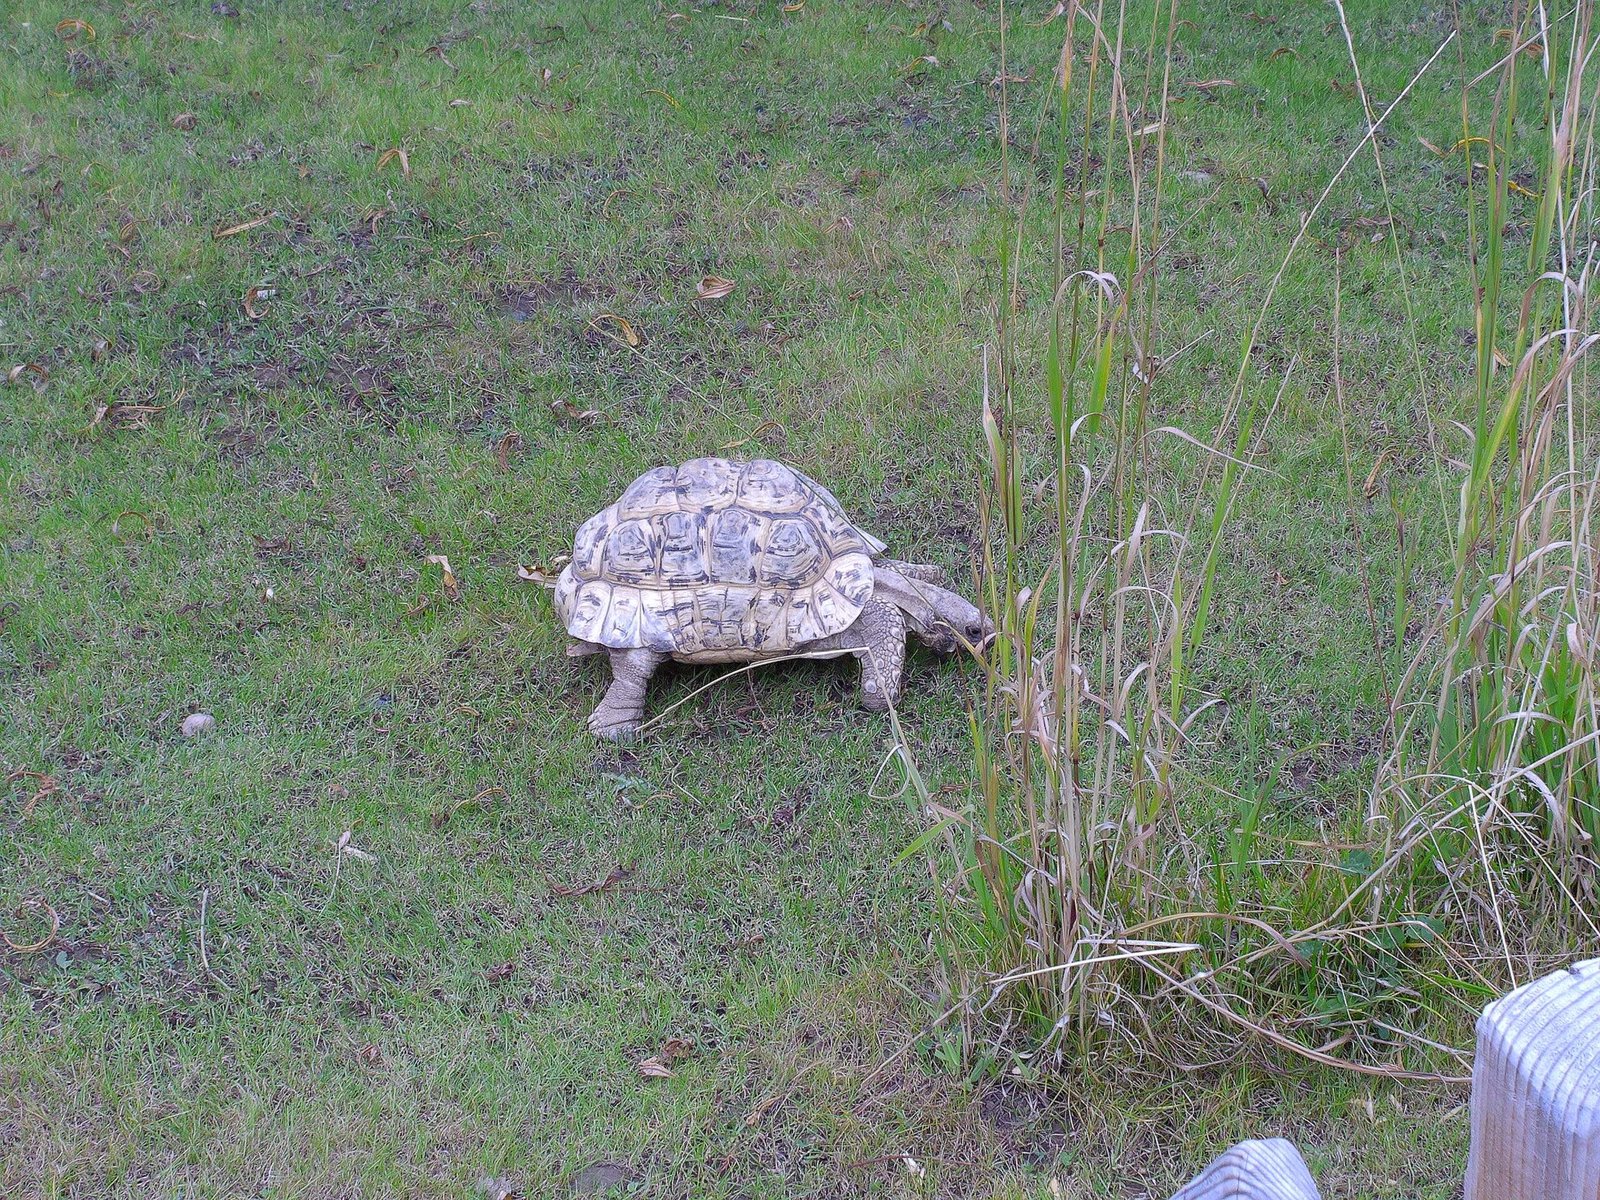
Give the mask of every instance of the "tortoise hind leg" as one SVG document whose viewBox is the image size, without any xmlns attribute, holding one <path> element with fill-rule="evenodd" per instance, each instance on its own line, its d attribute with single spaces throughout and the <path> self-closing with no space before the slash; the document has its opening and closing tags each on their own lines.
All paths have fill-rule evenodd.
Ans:
<svg viewBox="0 0 1600 1200">
<path fill-rule="evenodd" d="M 851 631 L 856 637 L 852 639 L 860 647 L 854 651 L 862 666 L 862 706 L 871 711 L 886 711 L 900 700 L 903 691 L 907 628 L 904 615 L 897 606 L 873 599 L 863 609 Z"/>
<path fill-rule="evenodd" d="M 613 681 L 605 695 L 588 719 L 588 728 L 595 736 L 614 741 L 630 741 L 636 736 L 642 719 L 648 681 L 665 656 L 644 649 L 610 650 Z"/>
</svg>

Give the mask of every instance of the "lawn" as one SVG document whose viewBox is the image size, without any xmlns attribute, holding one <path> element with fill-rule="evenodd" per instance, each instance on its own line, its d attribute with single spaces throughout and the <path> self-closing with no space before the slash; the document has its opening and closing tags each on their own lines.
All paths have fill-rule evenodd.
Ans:
<svg viewBox="0 0 1600 1200">
<path fill-rule="evenodd" d="M 585 733 L 605 664 L 568 657 L 546 593 L 516 573 L 569 549 L 574 528 L 644 468 L 709 453 L 783 457 L 824 482 L 902 557 L 942 563 L 970 587 L 980 533 L 982 349 L 993 333 L 1005 199 L 1033 181 L 1028 244 L 1048 245 L 1048 170 L 1026 157 L 1064 26 L 1045 2 L 1012 9 L 1005 61 L 1013 143 L 1001 178 L 997 4 L 736 0 L 695 8 L 595 0 L 56 4 L 19 0 L 0 12 L 0 361 L 25 368 L 0 394 L 0 927 L 20 946 L 60 930 L 44 951 L 0 953 L 0 1194 L 20 1196 L 473 1196 L 489 1176 L 538 1195 L 1124 1197 L 1167 1190 L 1240 1136 L 1295 1136 L 1329 1196 L 1451 1197 L 1465 1160 L 1464 1095 L 1319 1072 L 1276 1057 L 1164 1072 L 1109 1062 L 1039 1080 L 953 1070 L 924 1029 L 940 1004 L 929 872 L 904 851 L 926 824 L 886 770 L 890 726 L 856 707 L 852 666 L 790 663 L 708 688 L 717 671 L 671 669 L 652 688 L 653 712 L 688 696 L 641 745 L 621 751 Z M 1269 815 L 1279 836 L 1337 839 L 1365 802 L 1386 701 L 1365 580 L 1389 574 L 1397 513 L 1423 546 L 1445 518 L 1435 456 L 1452 454 L 1473 358 L 1461 158 L 1459 80 L 1494 61 L 1501 5 L 1464 4 L 1462 32 L 1379 136 L 1391 211 L 1369 152 L 1357 156 L 1309 227 L 1252 356 L 1269 395 L 1294 365 L 1230 524 L 1201 680 L 1227 703 L 1187 757 L 1183 813 L 1202 842 L 1225 796 L 1298 747 Z M 1157 378 L 1158 421 L 1211 440 L 1244 332 L 1301 221 L 1367 128 L 1331 6 L 1184 2 L 1176 38 L 1159 353 L 1190 345 Z M 931 786 L 966 793 L 973 664 L 915 654 L 901 719 Z M 1362 0 L 1346 5 L 1366 89 L 1386 105 L 1456 26 L 1449 10 Z M 1182 507 L 1198 457 L 1173 438 L 1156 445 L 1159 511 Z M 1049 266 L 1034 261 L 1017 316 L 1040 328 Z M 1343 409 L 1333 401 L 1335 259 L 1341 276 Z M 665 1079 L 638 1070 L 673 1037 L 694 1042 Z M 737 285 L 724 300 L 696 299 L 712 274 Z M 1049 444 L 1036 391 L 1025 440 Z M 199 710 L 217 727 L 188 740 L 178 726 Z M 1453 1013 L 1434 1032 L 1459 1042 L 1468 1014 Z"/>
</svg>

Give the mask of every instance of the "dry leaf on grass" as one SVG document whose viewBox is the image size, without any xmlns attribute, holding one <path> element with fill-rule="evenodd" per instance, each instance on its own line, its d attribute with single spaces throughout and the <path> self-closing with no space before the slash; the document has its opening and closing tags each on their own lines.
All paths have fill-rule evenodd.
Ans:
<svg viewBox="0 0 1600 1200">
<path fill-rule="evenodd" d="M 658 1056 L 652 1056 L 639 1062 L 637 1068 L 640 1074 L 647 1078 L 672 1078 L 674 1073 Z"/>
<path fill-rule="evenodd" d="M 23 954 L 35 953 L 44 950 L 55 941 L 60 925 L 60 919 L 54 908 L 42 900 L 29 899 L 22 902 L 15 911 L 15 916 L 20 917 L 29 910 L 41 911 L 46 915 L 51 927 L 42 939 L 29 943 L 24 943 L 13 940 L 9 934 L 0 931 L 0 936 L 12 952 Z"/>
<path fill-rule="evenodd" d="M 347 829 L 341 835 L 336 844 L 336 852 L 363 861 L 371 862 L 376 861 L 376 856 L 358 848 L 352 842 L 353 831 Z"/>
<path fill-rule="evenodd" d="M 747 436 L 720 445 L 719 450 L 731 450 L 739 448 L 770 433 L 776 433 L 786 438 L 788 433 L 782 424 L 774 420 L 768 419 L 760 424 Z"/>
<path fill-rule="evenodd" d="M 551 403 L 552 412 L 557 416 L 573 421 L 587 424 L 603 416 L 599 410 L 591 409 L 580 410 L 569 400 L 558 400 Z"/>
<path fill-rule="evenodd" d="M 1206 92 L 1218 89 L 1237 86 L 1236 82 L 1230 79 L 1218 78 L 1198 81 L 1188 81 L 1187 86 Z"/>
<path fill-rule="evenodd" d="M 624 342 L 629 348 L 637 348 L 641 343 L 641 338 L 631 323 L 624 318 L 609 312 L 601 312 L 587 322 L 591 328 L 607 337 Z M 620 331 L 620 335 L 602 327 L 598 322 L 607 321 L 614 323 Z"/>
<path fill-rule="evenodd" d="M 182 131 L 189 131 L 195 129 L 197 122 L 197 116 L 191 112 L 183 112 L 174 116 L 170 122 L 173 128 Z"/>
<path fill-rule="evenodd" d="M 40 800 L 51 795 L 64 790 L 54 777 L 43 773 L 19 769 L 7 775 L 4 783 L 8 786 L 20 780 L 27 779 L 35 781 L 36 790 L 22 805 L 21 814 L 24 818 L 29 817 Z"/>
<path fill-rule="evenodd" d="M 472 100 L 464 98 L 454 98 L 448 102 L 448 108 L 460 108 L 472 105 Z"/>
<path fill-rule="evenodd" d="M 425 560 L 429 564 L 439 566 L 441 570 L 443 587 L 448 596 L 452 599 L 459 598 L 459 582 L 446 555 L 428 555 Z"/>
<path fill-rule="evenodd" d="M 383 1060 L 381 1051 L 376 1044 L 365 1044 L 354 1051 L 354 1057 L 361 1064 L 367 1066 L 376 1066 L 381 1065 Z"/>
<path fill-rule="evenodd" d="M 492 1177 L 486 1177 L 479 1182 L 479 1188 L 486 1200 L 522 1200 L 524 1194 L 519 1185 L 512 1180 Z"/>
<path fill-rule="evenodd" d="M 8 370 L 6 378 L 8 384 L 15 384 L 27 377 L 32 376 L 31 381 L 36 391 L 43 391 L 44 386 L 49 377 L 49 372 L 37 363 L 30 362 L 14 365 Z"/>
<path fill-rule="evenodd" d="M 495 457 L 499 469 L 504 471 L 509 469 L 512 454 L 520 450 L 524 444 L 524 440 L 521 434 L 515 429 L 508 429 L 495 443 Z"/>
<path fill-rule="evenodd" d="M 941 65 L 938 57 L 933 55 L 923 55 L 913 60 L 896 73 L 900 75 L 908 75 L 932 68 L 937 68 Z"/>
<path fill-rule="evenodd" d="M 573 885 L 551 884 L 551 895 L 562 898 L 572 898 L 596 893 L 610 888 L 631 876 L 633 869 L 619 864 L 613 868 L 605 878 L 585 884 Z"/>
<path fill-rule="evenodd" d="M 261 216 L 229 226 L 218 226 L 213 229 L 213 240 L 219 240 L 239 234 L 258 227 L 272 220 L 276 213 L 271 211 Z"/>
<path fill-rule="evenodd" d="M 377 160 L 374 170 L 381 171 L 391 162 L 398 161 L 403 176 L 408 177 L 412 174 L 407 151 L 402 148 L 396 147 L 384 151 Z"/>
<path fill-rule="evenodd" d="M 696 1048 L 694 1040 L 676 1037 L 672 1037 L 666 1040 L 661 1049 L 660 1056 L 665 1063 L 671 1064 L 692 1054 Z"/>
<path fill-rule="evenodd" d="M 63 42 L 71 42 L 81 35 L 86 43 L 95 41 L 97 36 L 94 28 L 89 22 L 74 18 L 61 20 L 55 27 L 56 34 Z"/>
<path fill-rule="evenodd" d="M 1286 46 L 1278 46 L 1268 57 L 1268 63 L 1275 61 L 1281 57 L 1288 56 L 1298 59 L 1299 55 L 1297 51 L 1290 47 Z"/>
<path fill-rule="evenodd" d="M 81 433 L 88 434 L 102 426 L 130 429 L 146 428 L 154 417 L 166 409 L 167 405 L 130 404 L 113 401 L 106 404 L 98 405 L 89 424 Z"/>
<path fill-rule="evenodd" d="M 649 95 L 653 94 L 661 96 L 664 99 L 675 109 L 682 108 L 678 101 L 663 89 L 655 88 L 646 89 L 642 94 Z"/>
<path fill-rule="evenodd" d="M 710 274 L 702 278 L 697 286 L 695 299 L 700 302 L 719 300 L 729 296 L 737 286 L 735 282 L 714 274 Z"/>
<path fill-rule="evenodd" d="M 561 555 L 546 564 L 518 565 L 516 573 L 518 579 L 552 589 L 556 586 L 561 570 L 570 559 L 570 555 Z"/>
<path fill-rule="evenodd" d="M 457 801 L 450 809 L 435 814 L 431 821 L 434 828 L 439 829 L 443 828 L 453 816 L 463 808 L 476 804 L 492 795 L 506 796 L 504 789 L 499 787 L 490 787 L 480 791 L 473 796 Z"/>
<path fill-rule="evenodd" d="M 259 320 L 266 314 L 267 309 L 264 302 L 276 296 L 277 289 L 262 285 L 255 285 L 248 289 L 244 297 L 243 306 L 246 316 L 252 320 Z"/>
</svg>

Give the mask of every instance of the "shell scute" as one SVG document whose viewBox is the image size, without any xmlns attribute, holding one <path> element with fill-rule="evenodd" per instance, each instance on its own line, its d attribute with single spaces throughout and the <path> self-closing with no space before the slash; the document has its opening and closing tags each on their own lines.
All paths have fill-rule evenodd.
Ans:
<svg viewBox="0 0 1600 1200">
<path fill-rule="evenodd" d="M 687 511 L 714 511 L 724 509 L 735 503 L 738 499 L 740 471 L 737 465 L 724 459 L 702 458 L 687 462 L 678 468 L 676 474 L 680 506 Z"/>
<path fill-rule="evenodd" d="M 746 585 L 756 583 L 760 545 L 765 536 L 766 519 L 736 506 L 717 513 L 711 519 L 707 569 L 709 577 L 731 585 Z"/>
<path fill-rule="evenodd" d="M 659 567 L 660 535 L 653 522 L 645 518 L 622 521 L 615 527 L 605 543 L 602 559 L 602 574 L 604 579 L 612 582 L 633 584 L 654 583 Z"/>
<path fill-rule="evenodd" d="M 813 491 L 802 484 L 798 476 L 783 464 L 768 460 L 755 460 L 745 465 L 740 477 L 739 488 L 739 502 L 759 512 L 779 514 L 799 512 L 811 498 Z"/>
<path fill-rule="evenodd" d="M 654 519 L 659 534 L 660 554 L 659 579 L 664 585 L 678 587 L 709 582 L 705 552 L 706 520 L 702 514 L 675 512 Z"/>
<path fill-rule="evenodd" d="M 677 470 L 673 467 L 659 467 L 646 472 L 633 481 L 625 491 L 616 506 L 619 516 L 625 519 L 642 518 L 678 510 Z"/>
<path fill-rule="evenodd" d="M 760 559 L 759 582 L 770 587 L 800 587 L 812 584 L 827 564 L 827 553 L 812 522 L 806 519 L 773 519 Z"/>
</svg>

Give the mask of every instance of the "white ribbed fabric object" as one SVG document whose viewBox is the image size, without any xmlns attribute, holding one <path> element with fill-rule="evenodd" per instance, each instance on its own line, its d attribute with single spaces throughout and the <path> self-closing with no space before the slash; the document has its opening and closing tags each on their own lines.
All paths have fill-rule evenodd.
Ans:
<svg viewBox="0 0 1600 1200">
<path fill-rule="evenodd" d="M 1299 1151 L 1287 1140 L 1276 1138 L 1267 1140 L 1249 1140 L 1239 1143 L 1219 1156 L 1198 1176 L 1174 1195 L 1171 1200 L 1320 1200 L 1318 1189 Z"/>
<path fill-rule="evenodd" d="M 1471 1101 L 1471 1141 L 1464 1200 L 1596 1200 L 1600 1195 L 1600 959 L 1587 961 L 1527 984 L 1488 1006 L 1478 1021 Z"/>
</svg>

